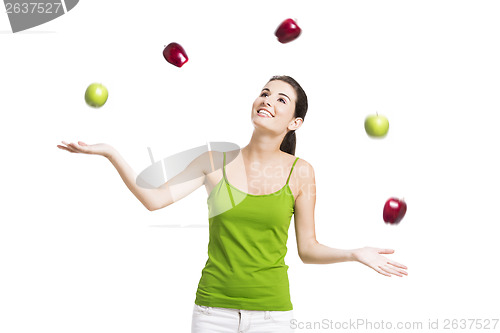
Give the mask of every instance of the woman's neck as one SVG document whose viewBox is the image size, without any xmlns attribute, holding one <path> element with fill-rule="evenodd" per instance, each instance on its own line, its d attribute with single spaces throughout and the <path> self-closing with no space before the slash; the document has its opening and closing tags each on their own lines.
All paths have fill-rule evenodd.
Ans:
<svg viewBox="0 0 500 333">
<path fill-rule="evenodd" d="M 241 153 L 246 161 L 256 161 L 264 163 L 264 164 L 279 159 L 282 153 L 279 149 L 279 147 L 274 147 L 271 145 L 257 145 L 250 143 L 241 149 Z"/>
</svg>

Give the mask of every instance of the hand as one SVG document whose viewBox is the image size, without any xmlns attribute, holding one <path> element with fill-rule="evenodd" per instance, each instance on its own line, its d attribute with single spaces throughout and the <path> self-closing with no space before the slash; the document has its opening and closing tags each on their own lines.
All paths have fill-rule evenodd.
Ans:
<svg viewBox="0 0 500 333">
<path fill-rule="evenodd" d="M 353 251 L 354 256 L 356 260 L 375 270 L 376 271 L 381 274 L 391 277 L 390 273 L 402 277 L 401 273 L 407 275 L 409 274 L 403 270 L 408 268 L 401 264 L 386 258 L 379 254 L 389 254 L 394 253 L 394 249 L 385 249 L 370 247 L 364 247 Z"/>
<path fill-rule="evenodd" d="M 108 158 L 110 157 L 113 150 L 113 147 L 105 143 L 101 143 L 90 145 L 88 145 L 82 141 L 78 141 L 78 143 L 71 143 L 69 144 L 64 141 L 61 142 L 66 146 L 61 145 L 57 145 L 58 148 L 74 153 L 79 153 L 92 154 L 101 155 Z"/>
</svg>

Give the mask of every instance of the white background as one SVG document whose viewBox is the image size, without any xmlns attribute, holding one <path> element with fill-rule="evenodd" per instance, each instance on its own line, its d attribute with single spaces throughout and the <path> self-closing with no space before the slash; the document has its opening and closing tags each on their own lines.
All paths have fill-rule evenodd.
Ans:
<svg viewBox="0 0 500 333">
<path fill-rule="evenodd" d="M 0 232 L 0 332 L 189 332 L 196 289 L 207 257 L 208 228 L 171 228 L 172 224 L 208 223 L 205 187 L 163 210 L 149 212 L 129 191 L 109 161 L 100 156 L 68 153 L 55 147 L 62 141 L 112 144 L 138 174 L 150 164 L 147 146 L 158 159 L 213 141 L 233 142 L 242 147 L 249 142 L 253 129 L 250 119 L 251 104 L 271 76 L 285 74 L 297 79 L 308 95 L 309 109 L 303 125 L 298 131 L 296 155 L 312 164 L 316 172 L 317 194 L 315 217 L 317 240 L 324 245 L 345 250 L 368 246 L 396 249 L 387 257 L 408 266 L 408 277 L 386 277 L 356 262 L 307 266 L 298 259 L 292 218 L 286 259 L 295 318 L 301 322 L 326 320 L 341 321 L 364 319 L 376 322 L 421 321 L 426 332 L 428 320 L 473 318 L 486 319 L 498 318 L 499 301 L 498 244 L 500 165 L 498 157 L 500 109 L 500 3 L 493 1 L 318 1 L 312 4 L 301 1 L 108 1 L 84 0 L 64 16 L 24 32 L 12 34 L 6 13 L 0 13 L 0 81 L 2 202 Z M 383 203 L 391 196 L 404 197 L 409 211 L 398 226 L 386 225 L 382 218 Z M 377 112 L 386 116 L 391 124 L 387 137 L 379 141 L 366 136 L 363 125 L 366 116 Z M 82 96 L 91 82 L 101 82 L 109 89 L 109 101 L 100 109 L 88 108 Z M 297 40 L 281 45 L 273 33 L 285 18 L 296 18 L 303 32 Z M 161 52 L 169 42 L 180 42 L 190 59 L 181 69 L 166 62 Z"/>
</svg>

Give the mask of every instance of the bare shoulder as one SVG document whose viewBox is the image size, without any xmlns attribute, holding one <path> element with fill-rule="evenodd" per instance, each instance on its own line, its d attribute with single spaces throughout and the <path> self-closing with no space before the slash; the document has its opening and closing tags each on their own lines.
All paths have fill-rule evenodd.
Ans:
<svg viewBox="0 0 500 333">
<path fill-rule="evenodd" d="M 293 172 L 297 177 L 295 178 L 303 178 L 308 176 L 309 175 L 314 174 L 314 170 L 311 164 L 305 160 L 297 156 L 285 152 L 281 152 L 289 159 L 289 163 L 293 163 L 297 157 L 298 157 L 297 161 L 294 166 L 294 170 Z"/>
<path fill-rule="evenodd" d="M 296 172 L 298 173 L 296 174 L 300 176 L 299 178 L 303 178 L 305 176 L 309 175 L 314 174 L 314 170 L 312 165 L 304 159 L 300 158 L 300 157 L 289 154 L 285 152 L 283 154 L 288 155 L 289 159 L 293 162 L 298 157 L 297 161 L 295 164 L 294 169 L 294 173 Z"/>
<path fill-rule="evenodd" d="M 195 158 L 193 160 L 191 163 L 195 168 L 202 170 L 205 175 L 210 173 L 218 167 L 214 166 L 222 163 L 218 161 L 222 159 L 222 153 L 217 151 L 205 151 Z"/>
<path fill-rule="evenodd" d="M 203 159 L 202 157 L 205 173 L 206 174 L 208 174 L 222 167 L 223 159 L 223 152 L 217 151 L 208 151 L 203 153 Z"/>
<path fill-rule="evenodd" d="M 315 175 L 313 166 L 307 161 L 299 157 L 294 167 L 294 171 L 293 172 L 298 189 L 298 195 L 302 194 L 306 190 L 311 190 L 315 185 Z"/>
<path fill-rule="evenodd" d="M 314 169 L 312 165 L 307 161 L 299 157 L 295 165 L 294 170 L 297 169 L 297 175 L 298 175 L 300 179 L 306 179 L 312 177 L 310 176 L 314 177 Z"/>
<path fill-rule="evenodd" d="M 204 153 L 200 157 L 200 163 L 204 165 L 205 174 L 208 174 L 220 169 L 223 167 L 224 159 L 224 152 L 218 151 L 212 150 L 214 151 L 208 151 Z M 225 152 L 226 158 L 226 165 L 229 165 L 240 153 L 240 149 Z"/>
</svg>

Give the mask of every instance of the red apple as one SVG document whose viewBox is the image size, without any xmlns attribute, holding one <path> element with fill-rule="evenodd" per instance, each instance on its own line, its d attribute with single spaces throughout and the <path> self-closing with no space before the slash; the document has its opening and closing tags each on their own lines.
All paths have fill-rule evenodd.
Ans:
<svg viewBox="0 0 500 333">
<path fill-rule="evenodd" d="M 279 42 L 283 43 L 287 43 L 297 38 L 301 33 L 301 29 L 294 20 L 288 18 L 280 24 L 280 26 L 276 29 L 275 34 L 277 37 Z"/>
<path fill-rule="evenodd" d="M 399 199 L 394 197 L 387 200 L 384 207 L 383 212 L 383 218 L 386 223 L 396 224 L 400 222 L 403 218 L 407 210 L 407 205 L 404 199 Z"/>
<path fill-rule="evenodd" d="M 181 45 L 177 43 L 173 42 L 169 44 L 168 44 L 163 51 L 163 55 L 166 60 L 167 61 L 172 64 L 178 67 L 182 67 L 188 60 L 187 54 Z"/>
</svg>

